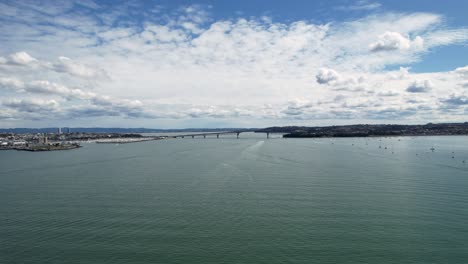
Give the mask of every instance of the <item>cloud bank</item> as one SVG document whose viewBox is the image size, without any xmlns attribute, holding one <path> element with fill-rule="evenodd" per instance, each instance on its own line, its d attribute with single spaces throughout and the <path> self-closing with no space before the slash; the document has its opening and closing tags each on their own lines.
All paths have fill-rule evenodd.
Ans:
<svg viewBox="0 0 468 264">
<path fill-rule="evenodd" d="M 98 122 L 123 126 L 134 125 L 148 127 L 206 125 L 256 126 L 297 123 L 308 124 L 374 122 L 421 122 L 443 120 L 465 120 L 467 109 L 468 66 L 463 65 L 450 71 L 418 73 L 411 72 L 411 64 L 421 62 L 435 47 L 466 44 L 468 40 L 468 29 L 448 27 L 442 15 L 431 13 L 402 13 L 378 11 L 383 8 L 378 2 L 360 1 L 346 9 L 365 12 L 360 18 L 348 21 L 332 21 L 322 24 L 304 20 L 277 23 L 268 17 L 252 17 L 214 20 L 208 7 L 194 5 L 163 12 L 160 6 L 142 8 L 139 3 L 129 3 L 107 6 L 103 3 L 66 1 L 59 5 L 48 4 L 36 5 L 21 1 L 0 3 L 1 24 L 0 69 L 0 119 L 4 127 L 40 124 L 39 121 L 55 124 L 77 125 Z M 131 19 L 137 12 L 142 20 Z"/>
</svg>

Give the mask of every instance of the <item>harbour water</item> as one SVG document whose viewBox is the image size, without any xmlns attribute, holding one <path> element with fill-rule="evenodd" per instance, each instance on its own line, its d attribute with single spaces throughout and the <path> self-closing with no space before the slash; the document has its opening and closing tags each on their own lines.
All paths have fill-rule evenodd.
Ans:
<svg viewBox="0 0 468 264">
<path fill-rule="evenodd" d="M 234 137 L 173 139 L 127 144 L 84 144 L 83 148 L 67 151 L 33 153 L 14 151 L 0 151 L 0 263 L 289 263 L 468 263 L 468 136 L 428 137 L 305 139 L 266 138 L 263 134 L 241 134 L 240 140 Z"/>
</svg>

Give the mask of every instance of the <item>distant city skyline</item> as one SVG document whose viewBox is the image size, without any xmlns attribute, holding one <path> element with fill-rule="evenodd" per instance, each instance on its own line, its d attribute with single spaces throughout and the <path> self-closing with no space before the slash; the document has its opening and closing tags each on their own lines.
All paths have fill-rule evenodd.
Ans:
<svg viewBox="0 0 468 264">
<path fill-rule="evenodd" d="M 25 127 L 127 127 L 166 128 L 260 127 L 291 125 L 323 125 L 369 123 L 393 123 L 424 124 L 430 122 L 466 122 L 468 115 L 468 1 L 375 1 L 369 0 L 347 1 L 180 1 L 68 1 L 0 1 L 0 128 Z"/>
</svg>

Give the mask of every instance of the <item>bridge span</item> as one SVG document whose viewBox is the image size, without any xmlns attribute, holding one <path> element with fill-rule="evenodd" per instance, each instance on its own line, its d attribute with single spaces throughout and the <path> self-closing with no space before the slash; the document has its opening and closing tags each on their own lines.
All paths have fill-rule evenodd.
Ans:
<svg viewBox="0 0 468 264">
<path fill-rule="evenodd" d="M 172 136 L 168 136 L 168 138 L 179 138 L 192 137 L 190 138 L 201 137 L 205 138 L 208 136 L 216 136 L 216 138 L 219 138 L 221 134 L 222 135 L 236 135 L 236 138 L 239 138 L 240 134 L 243 133 L 249 132 L 253 132 L 255 131 L 246 130 L 248 131 L 233 131 L 217 132 L 197 133 L 190 134 L 176 135 Z M 265 133 L 267 138 L 269 138 L 270 134 L 269 132 L 255 132 L 256 133 Z"/>
</svg>

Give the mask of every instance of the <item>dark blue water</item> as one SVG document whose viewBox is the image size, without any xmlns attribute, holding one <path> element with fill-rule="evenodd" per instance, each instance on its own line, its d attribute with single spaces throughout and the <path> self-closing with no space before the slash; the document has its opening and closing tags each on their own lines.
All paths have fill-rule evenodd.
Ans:
<svg viewBox="0 0 468 264">
<path fill-rule="evenodd" d="M 176 139 L 120 145 L 88 144 L 77 150 L 35 153 L 0 150 L 0 263 L 468 263 L 468 163 L 468 137 L 432 137 L 321 139 L 267 139 L 262 135 L 241 134 L 241 138 Z"/>
</svg>

